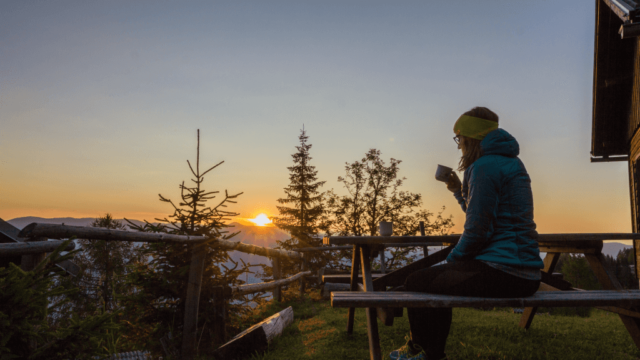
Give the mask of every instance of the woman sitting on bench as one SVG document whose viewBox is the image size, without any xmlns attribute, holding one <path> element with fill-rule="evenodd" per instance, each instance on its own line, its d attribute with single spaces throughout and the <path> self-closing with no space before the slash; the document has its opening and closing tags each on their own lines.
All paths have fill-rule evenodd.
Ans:
<svg viewBox="0 0 640 360">
<path fill-rule="evenodd" d="M 466 213 L 464 231 L 459 241 L 448 257 L 446 264 L 416 271 L 407 278 L 404 286 L 406 291 L 462 296 L 497 298 L 524 297 L 533 295 L 539 287 L 543 263 L 539 255 L 536 226 L 533 220 L 533 202 L 529 175 L 518 156 L 519 146 L 515 138 L 504 130 L 498 128 L 498 116 L 486 107 L 476 107 L 460 116 L 454 126 L 455 140 L 462 152 L 458 170 L 464 172 L 462 184 L 455 173 L 451 173 L 447 187 L 454 195 Z M 408 308 L 411 336 L 406 345 L 390 354 L 391 359 L 419 359 L 438 360 L 446 357 L 444 350 L 452 319 L 452 308 Z"/>
</svg>

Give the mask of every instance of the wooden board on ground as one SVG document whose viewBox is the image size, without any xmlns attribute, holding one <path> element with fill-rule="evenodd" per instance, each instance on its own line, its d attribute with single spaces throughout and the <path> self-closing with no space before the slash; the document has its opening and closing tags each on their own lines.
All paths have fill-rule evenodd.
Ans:
<svg viewBox="0 0 640 360">
<path fill-rule="evenodd" d="M 293 323 L 294 315 L 292 307 L 289 307 L 242 332 L 216 350 L 214 354 L 215 359 L 238 360 L 247 357 L 256 352 L 261 352 L 265 350 L 270 342 L 276 337 L 282 334 L 284 328 Z"/>
</svg>

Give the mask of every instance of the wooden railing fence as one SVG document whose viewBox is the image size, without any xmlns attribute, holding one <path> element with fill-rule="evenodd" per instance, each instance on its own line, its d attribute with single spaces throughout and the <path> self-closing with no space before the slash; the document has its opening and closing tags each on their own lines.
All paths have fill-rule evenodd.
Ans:
<svg viewBox="0 0 640 360">
<path fill-rule="evenodd" d="M 44 257 L 46 253 L 52 251 L 62 244 L 61 240 L 47 240 L 75 238 L 94 240 L 138 242 L 173 242 L 185 244 L 195 244 L 192 255 L 185 308 L 181 359 L 186 360 L 194 359 L 196 354 L 196 332 L 199 303 L 204 265 L 204 253 L 197 245 L 205 242 L 225 250 L 233 250 L 267 257 L 271 259 L 274 281 L 262 283 L 227 287 L 220 286 L 213 289 L 215 309 L 214 333 L 217 341 L 225 342 L 225 301 L 231 297 L 272 290 L 274 301 L 282 301 L 282 287 L 298 280 L 300 295 L 304 294 L 306 284 L 305 277 L 312 275 L 304 253 L 320 251 L 349 250 L 353 246 L 341 246 L 302 248 L 291 251 L 279 249 L 274 249 L 225 240 L 211 239 L 201 236 L 193 236 L 138 232 L 89 227 L 36 223 L 32 223 L 24 228 L 18 235 L 24 241 L 19 243 L 0 243 L 0 257 L 22 255 L 21 267 L 25 270 L 32 270 Z M 288 278 L 282 278 L 281 259 L 300 261 L 302 271 Z M 384 273 L 384 247 L 399 247 L 422 246 L 427 255 L 426 244 L 402 243 L 404 244 L 385 244 L 380 248 L 380 259 Z M 70 251 L 76 247 L 72 242 L 65 250 Z M 424 235 L 424 229 L 422 225 L 420 230 Z"/>
<path fill-rule="evenodd" d="M 206 242 L 221 249 L 238 251 L 267 257 L 271 259 L 274 270 L 274 281 L 262 283 L 227 287 L 219 286 L 214 289 L 216 321 L 213 325 L 217 340 L 221 342 L 225 340 L 225 313 L 224 304 L 227 299 L 236 295 L 243 295 L 272 290 L 275 301 L 281 301 L 281 287 L 300 280 L 300 293 L 304 294 L 305 284 L 304 277 L 313 274 L 307 268 L 304 251 L 290 251 L 263 247 L 225 240 L 211 239 L 201 236 L 192 236 L 137 232 L 90 227 L 83 227 L 52 224 L 32 223 L 24 228 L 18 235 L 24 242 L 14 243 L 0 243 L 0 257 L 4 257 L 22 255 L 21 267 L 28 272 L 44 259 L 46 253 L 51 252 L 61 245 L 64 241 L 51 239 L 67 239 L 72 237 L 90 240 L 141 242 L 173 242 L 185 244 L 195 244 L 191 261 L 185 308 L 181 359 L 194 359 L 196 354 L 196 329 L 204 263 L 204 253 L 197 245 Z M 284 258 L 301 262 L 301 272 L 287 278 L 281 278 L 280 260 Z M 65 250 L 70 251 L 76 247 L 72 242 Z"/>
</svg>

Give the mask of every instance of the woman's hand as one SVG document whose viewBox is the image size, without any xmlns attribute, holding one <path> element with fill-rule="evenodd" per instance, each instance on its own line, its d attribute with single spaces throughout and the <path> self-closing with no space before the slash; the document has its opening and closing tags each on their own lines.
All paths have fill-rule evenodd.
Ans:
<svg viewBox="0 0 640 360">
<path fill-rule="evenodd" d="M 460 180 L 455 172 L 451 172 L 448 181 L 446 182 L 447 188 L 448 190 L 454 193 L 461 190 L 462 185 Z"/>
</svg>

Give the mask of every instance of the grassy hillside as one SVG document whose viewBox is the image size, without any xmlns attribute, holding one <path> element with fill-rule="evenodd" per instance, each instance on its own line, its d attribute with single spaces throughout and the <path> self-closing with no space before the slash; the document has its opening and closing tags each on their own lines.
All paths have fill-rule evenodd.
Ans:
<svg viewBox="0 0 640 360">
<path fill-rule="evenodd" d="M 486 311 L 471 309 L 455 309 L 451 333 L 447 345 L 448 359 L 638 359 L 640 354 L 617 315 L 594 309 L 589 317 L 563 316 L 543 314 L 537 315 L 530 330 L 525 331 L 517 326 L 520 315 L 512 313 L 511 309 L 497 309 Z M 345 333 L 347 309 L 331 308 L 329 302 L 319 300 L 315 289 L 303 301 L 291 300 L 278 304 L 271 304 L 246 322 L 247 326 L 289 306 L 293 306 L 296 321 L 284 331 L 283 336 L 273 341 L 265 354 L 257 355 L 253 359 L 275 360 L 288 359 L 316 359 L 321 360 L 369 359 L 364 309 L 357 309 L 354 334 L 350 336 Z M 406 311 L 403 318 L 397 318 L 393 327 L 387 327 L 379 323 L 382 351 L 385 358 L 389 352 L 405 343 L 404 336 L 410 332 Z"/>
</svg>

